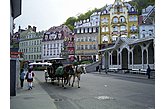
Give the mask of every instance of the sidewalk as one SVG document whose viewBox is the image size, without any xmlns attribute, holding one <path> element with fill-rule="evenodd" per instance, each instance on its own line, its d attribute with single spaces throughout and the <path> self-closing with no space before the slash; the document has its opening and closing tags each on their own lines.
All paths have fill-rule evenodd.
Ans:
<svg viewBox="0 0 164 109">
<path fill-rule="evenodd" d="M 144 79 L 148 79 L 148 76 L 146 75 L 139 74 L 125 73 L 127 74 L 123 73 L 119 73 L 109 72 L 107 74 L 103 71 L 99 72 L 93 72 L 91 73 L 98 74 L 106 75 L 117 76 L 125 77 L 132 78 Z M 151 79 L 155 79 L 155 76 L 151 76 Z"/>
<path fill-rule="evenodd" d="M 27 84 L 26 80 L 24 83 L 24 87 L 23 89 L 19 88 L 18 87 L 16 96 L 11 96 L 10 99 L 10 109 L 57 109 L 56 105 L 54 103 L 53 99 L 51 99 L 47 92 L 40 86 L 36 79 L 34 79 L 34 86 L 32 90 L 27 90 Z"/>
</svg>

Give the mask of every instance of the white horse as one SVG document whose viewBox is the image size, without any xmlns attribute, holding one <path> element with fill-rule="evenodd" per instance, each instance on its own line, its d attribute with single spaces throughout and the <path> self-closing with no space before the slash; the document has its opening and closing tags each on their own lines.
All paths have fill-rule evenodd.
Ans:
<svg viewBox="0 0 164 109">
<path fill-rule="evenodd" d="M 79 85 L 80 79 L 80 77 L 82 73 L 86 74 L 86 71 L 85 66 L 81 65 L 77 65 L 79 66 L 75 66 L 74 69 L 74 73 L 72 74 L 70 74 L 69 80 L 69 84 L 70 86 L 70 82 L 73 75 L 73 77 L 72 88 L 74 86 L 75 78 L 76 77 L 77 77 L 78 87 L 79 89 L 80 87 L 80 83 Z"/>
</svg>

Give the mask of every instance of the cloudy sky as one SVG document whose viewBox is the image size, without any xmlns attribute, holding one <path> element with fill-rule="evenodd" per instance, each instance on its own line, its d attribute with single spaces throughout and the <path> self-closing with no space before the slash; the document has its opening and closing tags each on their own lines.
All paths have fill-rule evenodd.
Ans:
<svg viewBox="0 0 164 109">
<path fill-rule="evenodd" d="M 18 29 L 19 24 L 23 30 L 24 29 L 28 27 L 28 25 L 35 26 L 37 27 L 37 31 L 46 30 L 53 26 L 58 26 L 65 22 L 67 18 L 71 17 L 72 16 L 76 16 L 80 13 L 84 13 L 95 8 L 100 8 L 106 5 L 107 4 L 113 4 L 114 2 L 114 0 L 22 0 L 22 13 L 19 17 L 15 19 L 16 29 L 13 31 L 17 31 Z M 128 1 L 130 0 L 126 0 L 124 1 Z"/>
</svg>

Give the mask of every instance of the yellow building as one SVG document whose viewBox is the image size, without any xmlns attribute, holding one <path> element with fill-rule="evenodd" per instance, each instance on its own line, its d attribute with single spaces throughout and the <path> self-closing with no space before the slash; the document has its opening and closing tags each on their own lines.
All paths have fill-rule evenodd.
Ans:
<svg viewBox="0 0 164 109">
<path fill-rule="evenodd" d="M 133 6 L 126 2 L 122 2 L 122 0 L 115 0 L 114 4 L 112 4 L 108 6 L 101 12 L 100 17 L 100 25 L 98 41 L 99 45 L 99 49 L 102 49 L 114 44 L 118 36 L 119 37 L 123 37 L 138 38 L 138 17 L 137 10 Z"/>
</svg>

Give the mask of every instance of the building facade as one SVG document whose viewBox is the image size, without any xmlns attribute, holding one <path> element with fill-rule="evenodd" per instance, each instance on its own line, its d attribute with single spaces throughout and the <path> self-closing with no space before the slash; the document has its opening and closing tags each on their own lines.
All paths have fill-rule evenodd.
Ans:
<svg viewBox="0 0 164 109">
<path fill-rule="evenodd" d="M 146 8 L 142 10 L 142 15 L 140 15 L 139 24 L 139 38 L 152 37 L 156 36 L 155 35 L 155 6 L 150 6 L 152 5 L 149 6 Z"/>
<path fill-rule="evenodd" d="M 92 14 L 89 19 L 81 21 L 75 22 L 75 54 L 78 61 L 88 60 L 97 61 L 98 59 L 98 41 L 97 37 L 98 37 L 99 24 L 100 16 L 100 12 L 96 12 Z"/>
<path fill-rule="evenodd" d="M 110 47 L 99 50 L 99 51 L 101 55 L 102 68 L 111 69 L 115 68 L 122 69 L 127 69 L 125 70 L 134 69 L 142 69 L 146 70 L 147 69 L 147 65 L 149 65 L 151 69 L 155 69 L 155 60 L 154 55 L 155 41 L 154 43 L 155 37 L 155 33 L 154 31 L 155 27 L 154 23 L 155 25 L 155 7 L 153 6 L 149 6 L 145 9 L 143 9 L 143 13 L 142 14 L 139 18 L 139 34 L 138 38 L 118 37 L 114 45 Z"/>
<path fill-rule="evenodd" d="M 133 6 L 126 2 L 122 2 L 122 0 L 115 0 L 114 4 L 109 5 L 101 12 L 100 17 L 100 29 L 98 41 L 99 45 L 99 49 L 105 48 L 110 46 L 110 45 L 115 43 L 116 39 L 119 37 L 123 37 L 138 38 L 138 18 L 137 9 Z"/>
<path fill-rule="evenodd" d="M 73 33 L 69 33 L 64 39 L 64 50 L 62 51 L 62 55 L 64 58 L 68 58 L 69 62 L 74 62 L 75 58 L 75 40 L 74 42 L 75 34 Z"/>
<path fill-rule="evenodd" d="M 106 49 L 103 49 L 99 51 L 102 55 L 102 61 L 101 59 L 102 64 L 102 68 L 111 69 L 115 68 L 124 70 L 133 69 L 147 69 L 147 65 L 150 65 L 151 69 L 155 69 L 154 59 L 154 37 L 144 38 L 139 39 L 123 38 L 119 37 L 116 42 L 113 46 Z"/>
<path fill-rule="evenodd" d="M 34 27 L 28 26 L 28 29 L 24 31 L 20 34 L 19 50 L 21 52 L 23 52 L 23 56 L 25 61 L 37 62 L 41 62 L 42 61 L 41 58 L 41 42 L 43 35 L 44 31 L 40 32 L 36 32 L 36 28 L 37 27 L 33 26 Z"/>
<path fill-rule="evenodd" d="M 64 41 L 65 37 L 68 37 L 69 35 L 70 32 L 71 34 L 71 30 L 65 25 L 59 25 L 61 26 L 56 26 L 52 27 L 44 33 L 44 35 L 42 41 L 42 60 L 45 61 L 50 59 L 51 58 L 57 58 L 64 57 L 61 55 L 63 55 L 62 51 L 66 53 L 65 50 L 67 48 L 64 48 Z"/>
</svg>

